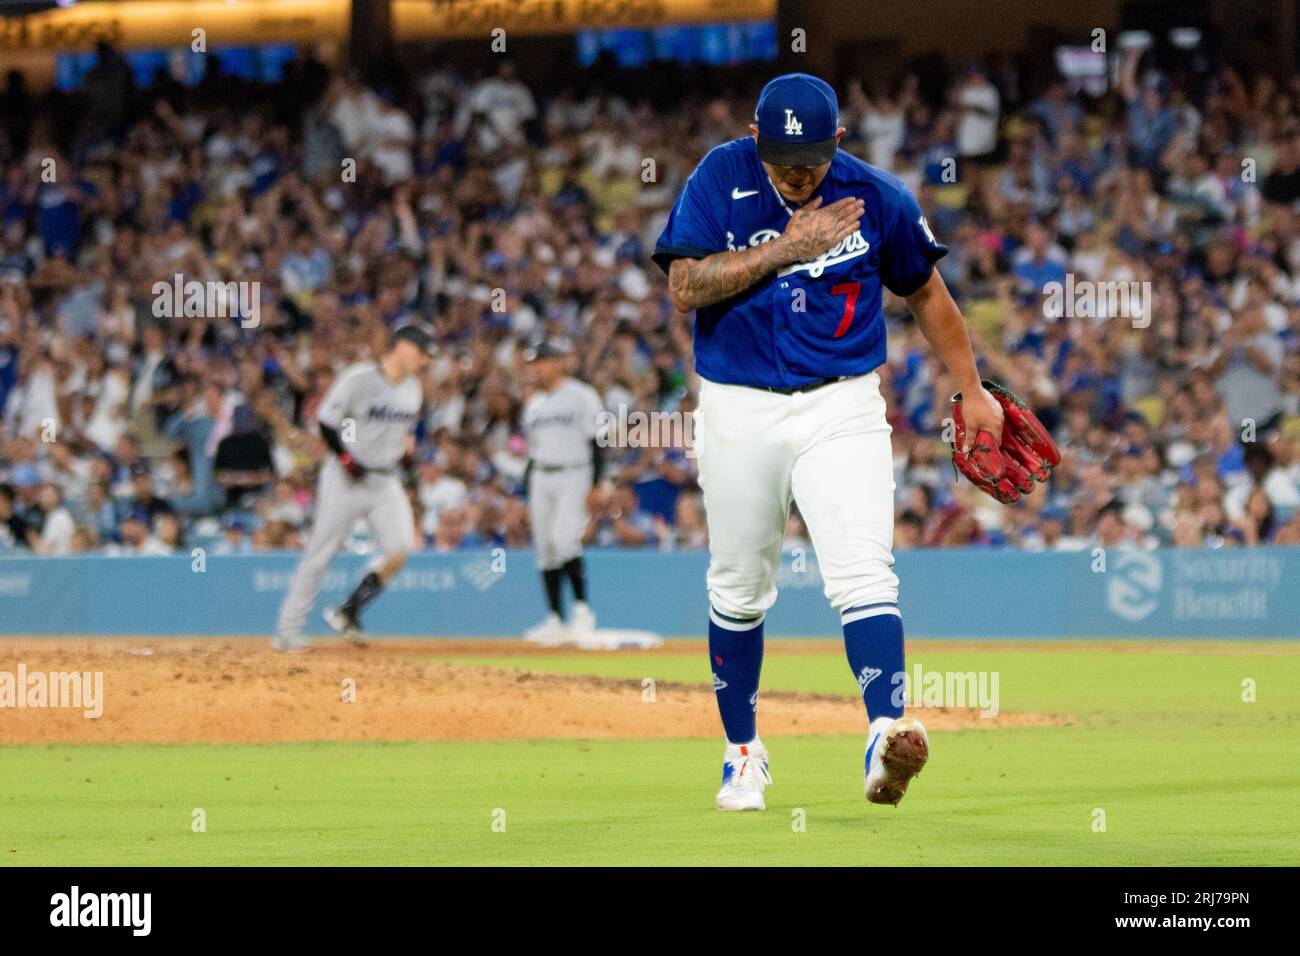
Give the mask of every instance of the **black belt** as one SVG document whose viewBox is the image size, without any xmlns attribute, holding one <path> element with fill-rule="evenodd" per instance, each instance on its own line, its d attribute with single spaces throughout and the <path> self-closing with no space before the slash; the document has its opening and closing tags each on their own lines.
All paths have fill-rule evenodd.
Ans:
<svg viewBox="0 0 1300 956">
<path fill-rule="evenodd" d="M 556 473 L 571 470 L 591 468 L 591 464 L 550 465 L 534 463 L 534 467 L 539 471 L 546 473 Z"/>
<path fill-rule="evenodd" d="M 835 377 L 818 379 L 793 388 L 780 388 L 768 386 L 754 386 L 759 389 L 778 394 L 789 395 L 810 392 L 827 385 L 844 381 L 858 376 L 839 376 Z"/>
</svg>

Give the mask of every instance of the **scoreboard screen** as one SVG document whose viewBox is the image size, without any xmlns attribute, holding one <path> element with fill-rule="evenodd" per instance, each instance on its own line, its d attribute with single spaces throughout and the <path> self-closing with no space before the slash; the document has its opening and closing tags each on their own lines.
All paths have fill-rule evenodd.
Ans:
<svg viewBox="0 0 1300 956">
<path fill-rule="evenodd" d="M 724 65 L 756 60 L 774 60 L 777 55 L 776 24 L 771 21 L 760 22 L 658 27 L 647 29 L 584 30 L 577 34 L 580 65 L 592 65 L 602 53 L 612 53 L 618 66 L 633 68 L 655 61 Z"/>
</svg>

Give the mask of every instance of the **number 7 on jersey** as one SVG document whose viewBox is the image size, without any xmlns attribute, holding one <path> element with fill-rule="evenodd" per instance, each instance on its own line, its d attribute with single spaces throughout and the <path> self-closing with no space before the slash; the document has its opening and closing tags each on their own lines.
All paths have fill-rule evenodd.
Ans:
<svg viewBox="0 0 1300 956">
<path fill-rule="evenodd" d="M 845 309 L 840 322 L 833 336 L 836 339 L 843 337 L 853 322 L 856 302 L 860 292 L 861 283 L 857 281 L 836 284 L 830 290 L 833 295 L 846 295 Z"/>
</svg>

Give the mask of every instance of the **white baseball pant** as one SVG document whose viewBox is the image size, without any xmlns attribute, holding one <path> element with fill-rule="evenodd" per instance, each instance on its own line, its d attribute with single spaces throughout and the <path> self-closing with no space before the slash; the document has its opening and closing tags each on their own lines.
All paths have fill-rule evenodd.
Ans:
<svg viewBox="0 0 1300 956">
<path fill-rule="evenodd" d="M 300 638 L 308 616 L 315 602 L 332 558 L 357 520 L 364 518 L 377 538 L 381 562 L 396 553 L 407 553 L 418 548 L 413 515 L 409 500 L 397 474 L 368 473 L 357 481 L 348 476 L 336 458 L 330 457 L 322 467 L 318 481 L 315 518 L 302 559 L 291 578 L 279 615 L 277 628 L 279 636 L 291 640 Z"/>
<path fill-rule="evenodd" d="M 588 464 L 549 471 L 534 464 L 528 478 L 528 505 L 532 534 L 537 552 L 538 569 L 542 571 L 558 569 L 583 554 L 582 537 L 588 518 L 586 499 L 592 485 L 592 466 Z"/>
<path fill-rule="evenodd" d="M 898 581 L 893 569 L 893 463 L 889 427 L 878 374 L 872 373 L 788 396 L 759 389 L 702 381 L 694 425 L 695 447 L 707 515 L 711 557 L 707 581 L 712 606 L 722 614 L 738 618 L 761 617 L 777 600 L 776 579 L 791 500 L 796 501 L 809 531 L 829 601 L 837 611 L 898 600 Z"/>
</svg>

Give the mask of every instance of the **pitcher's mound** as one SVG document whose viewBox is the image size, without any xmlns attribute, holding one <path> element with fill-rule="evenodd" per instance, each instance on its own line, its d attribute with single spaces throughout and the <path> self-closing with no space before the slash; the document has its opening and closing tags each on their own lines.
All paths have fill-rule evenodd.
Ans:
<svg viewBox="0 0 1300 956">
<path fill-rule="evenodd" d="M 95 701 L 99 717 L 87 716 L 85 707 L 0 707 L 0 744 L 159 742 L 256 743 L 319 740 L 480 740 L 540 738 L 627 739 L 717 737 L 720 731 L 714 694 L 705 674 L 692 684 L 666 681 L 657 675 L 658 653 L 645 653 L 643 677 L 630 679 L 431 661 L 442 645 L 435 641 L 390 641 L 357 650 L 338 641 L 320 642 L 311 653 L 289 656 L 272 651 L 268 639 L 139 639 L 87 640 L 25 639 L 0 640 L 0 672 L 48 675 L 71 672 L 102 677 L 102 698 Z M 857 694 L 833 695 L 771 690 L 761 696 L 764 735 L 866 733 L 866 717 Z M 913 711 L 931 731 L 1059 723 L 1062 717 L 1004 712 L 985 720 L 974 710 L 925 708 Z"/>
</svg>

